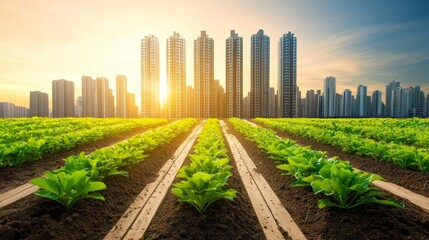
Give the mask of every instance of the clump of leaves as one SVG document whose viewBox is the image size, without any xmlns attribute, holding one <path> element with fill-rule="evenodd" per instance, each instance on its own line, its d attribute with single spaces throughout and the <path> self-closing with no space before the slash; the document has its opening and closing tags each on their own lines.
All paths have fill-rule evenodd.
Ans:
<svg viewBox="0 0 429 240">
<path fill-rule="evenodd" d="M 56 173 L 50 172 L 46 172 L 44 177 L 34 179 L 29 183 L 31 183 L 41 188 L 34 193 L 37 196 L 48 198 L 58 202 L 69 210 L 79 199 L 90 198 L 104 201 L 104 197 L 99 193 L 90 193 L 101 190 L 106 189 L 106 185 L 102 182 L 93 182 L 87 175 L 87 170 L 80 170 L 69 174 L 65 172 L 60 172 Z"/>
</svg>

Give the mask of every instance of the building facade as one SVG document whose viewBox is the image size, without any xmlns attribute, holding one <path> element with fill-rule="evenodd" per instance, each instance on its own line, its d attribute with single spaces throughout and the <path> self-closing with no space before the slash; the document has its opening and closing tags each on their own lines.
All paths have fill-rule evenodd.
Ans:
<svg viewBox="0 0 429 240">
<path fill-rule="evenodd" d="M 159 55 L 159 43 L 157 37 L 150 35 L 141 40 L 141 113 L 142 117 L 158 117 L 161 115 L 160 92 L 160 86 L 159 88 L 160 80 Z"/>
<path fill-rule="evenodd" d="M 57 118 L 74 117 L 75 111 L 75 107 L 74 102 L 75 104 L 74 89 L 74 84 L 72 81 L 68 81 L 63 79 L 59 80 L 54 80 L 52 83 L 52 117 Z"/>
<path fill-rule="evenodd" d="M 236 117 L 241 118 L 243 115 L 243 55 L 243 38 L 238 36 L 233 29 L 230 36 L 226 40 L 226 117 Z"/>
<path fill-rule="evenodd" d="M 270 66 L 270 38 L 266 35 L 264 35 L 264 30 L 259 30 L 257 34 L 252 35 L 251 40 L 251 85 L 250 108 L 250 117 L 268 117 L 269 113 L 269 108 Z"/>
<path fill-rule="evenodd" d="M 117 75 L 116 78 L 116 117 L 121 118 L 126 118 L 128 117 L 127 112 L 127 80 L 126 76 L 122 75 Z"/>
<path fill-rule="evenodd" d="M 30 102 L 29 117 L 35 117 L 33 116 L 40 117 L 49 117 L 49 101 L 48 94 L 43 92 L 37 91 L 34 91 L 30 92 Z"/>
<path fill-rule="evenodd" d="M 297 117 L 297 106 L 299 103 L 297 100 L 297 42 L 296 38 L 293 33 L 289 32 L 281 37 L 279 41 L 279 45 L 278 49 L 279 53 L 278 58 L 279 58 L 278 73 L 279 71 L 278 80 L 279 102 L 279 111 L 280 117 Z"/>
<path fill-rule="evenodd" d="M 324 84 L 323 103 L 323 117 L 335 117 L 336 113 L 335 114 L 336 104 L 335 106 L 336 100 L 336 78 L 331 76 L 325 78 Z"/>
</svg>

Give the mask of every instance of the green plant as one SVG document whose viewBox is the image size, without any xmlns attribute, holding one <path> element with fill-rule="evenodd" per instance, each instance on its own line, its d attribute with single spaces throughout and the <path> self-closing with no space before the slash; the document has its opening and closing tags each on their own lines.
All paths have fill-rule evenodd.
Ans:
<svg viewBox="0 0 429 240">
<path fill-rule="evenodd" d="M 197 172 L 191 177 L 184 181 L 174 184 L 172 191 L 179 199 L 179 201 L 186 202 L 192 205 L 201 213 L 205 211 L 210 204 L 220 199 L 224 199 L 233 200 L 236 196 L 236 190 L 232 189 L 224 189 L 223 186 L 227 183 L 228 178 L 231 174 L 227 172 L 221 172 L 214 174 L 207 173 L 203 172 Z"/>
<path fill-rule="evenodd" d="M 90 193 L 101 190 L 106 189 L 106 185 L 101 182 L 92 182 L 87 175 L 87 171 L 81 170 L 69 174 L 65 172 L 54 173 L 52 172 L 46 172 L 44 177 L 38 178 L 31 180 L 31 183 L 41 188 L 34 193 L 37 196 L 48 198 L 58 202 L 65 207 L 69 209 L 80 199 L 89 198 L 96 199 L 104 201 L 104 197 L 99 193 Z"/>
<path fill-rule="evenodd" d="M 318 208 L 333 207 L 338 207 L 346 209 L 353 208 L 364 204 L 373 203 L 403 208 L 405 206 L 393 199 L 386 199 L 388 200 L 377 198 L 384 194 L 376 188 L 370 186 L 373 181 L 384 179 L 378 175 L 357 171 L 350 167 L 343 164 L 327 164 L 319 172 L 319 178 L 311 183 L 311 186 L 316 194 L 322 193 L 331 198 L 325 198 L 318 201 Z"/>
</svg>

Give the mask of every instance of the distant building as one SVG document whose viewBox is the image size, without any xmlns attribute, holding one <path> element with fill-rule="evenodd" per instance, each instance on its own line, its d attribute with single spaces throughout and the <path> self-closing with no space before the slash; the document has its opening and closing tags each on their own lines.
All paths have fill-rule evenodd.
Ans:
<svg viewBox="0 0 429 240">
<path fill-rule="evenodd" d="M 264 30 L 259 30 L 257 34 L 252 35 L 251 40 L 251 87 L 250 110 L 250 118 L 259 117 L 268 117 L 269 113 L 269 97 L 270 65 L 270 38 L 266 35 L 264 35 Z"/>
<path fill-rule="evenodd" d="M 422 92 L 420 86 L 411 86 L 409 87 L 410 91 L 409 96 L 410 105 L 407 111 L 408 111 L 408 117 L 424 117 L 425 97 L 423 90 Z"/>
<path fill-rule="evenodd" d="M 342 104 L 340 112 L 340 116 L 343 117 L 352 117 L 353 115 L 353 96 L 351 90 L 347 89 L 345 89 L 342 96 Z"/>
<path fill-rule="evenodd" d="M 304 111 L 304 117 L 310 118 L 314 118 L 317 117 L 317 107 L 318 97 L 313 89 L 311 89 L 307 91 L 305 100 Z"/>
<path fill-rule="evenodd" d="M 96 80 L 96 86 L 97 102 L 96 100 L 97 108 L 97 115 L 96 117 L 101 118 L 105 118 L 114 117 L 112 116 L 111 115 L 111 106 L 112 102 L 111 97 L 112 91 L 109 87 L 109 80 L 106 78 L 102 77 L 98 77 Z"/>
<path fill-rule="evenodd" d="M 372 117 L 382 117 L 383 115 L 383 105 L 381 99 L 382 95 L 380 91 L 376 90 L 372 93 L 372 102 L 371 106 L 372 110 Z"/>
<path fill-rule="evenodd" d="M 386 111 L 386 117 L 393 117 L 395 116 L 394 111 L 395 113 L 394 106 L 395 108 L 394 98 L 395 90 L 400 87 L 400 82 L 393 81 L 387 85 L 386 86 L 386 91 L 385 104 L 386 108 L 385 113 Z"/>
<path fill-rule="evenodd" d="M 335 117 L 335 113 L 336 105 L 335 107 L 336 99 L 336 78 L 331 76 L 325 78 L 324 84 L 323 103 L 323 116 L 326 117 Z"/>
<path fill-rule="evenodd" d="M 126 97 L 126 114 L 127 118 L 135 118 L 139 117 L 138 114 L 138 108 L 136 104 L 135 98 L 135 94 L 127 92 Z"/>
<path fill-rule="evenodd" d="M 127 112 L 127 80 L 126 76 L 122 75 L 117 75 L 116 78 L 116 108 L 117 110 L 116 117 L 121 118 L 126 118 L 128 117 Z"/>
<path fill-rule="evenodd" d="M 297 42 L 296 38 L 293 33 L 289 32 L 281 37 L 279 41 L 279 64 L 278 68 L 279 74 L 278 78 L 279 104 L 279 111 L 280 117 L 289 117 L 287 118 L 297 117 L 297 108 L 300 104 L 300 98 L 297 102 Z"/>
<path fill-rule="evenodd" d="M 190 118 L 196 117 L 195 116 L 195 95 L 194 90 L 192 86 L 187 86 L 186 89 L 186 104 L 185 117 Z"/>
<path fill-rule="evenodd" d="M 142 117 L 159 117 L 161 114 L 160 91 L 160 79 L 159 56 L 159 46 L 158 39 L 154 35 L 150 35 L 141 40 L 141 113 Z"/>
<path fill-rule="evenodd" d="M 357 116 L 360 117 L 366 117 L 367 115 L 367 87 L 363 85 L 359 85 L 357 89 L 357 93 L 356 97 L 357 103 Z"/>
<path fill-rule="evenodd" d="M 172 36 L 167 39 L 167 91 L 166 106 L 165 106 L 168 118 L 181 118 L 185 117 L 186 105 L 186 43 L 184 37 L 178 33 L 174 32 Z"/>
<path fill-rule="evenodd" d="M 57 118 L 74 117 L 75 113 L 75 107 L 74 102 L 75 104 L 74 89 L 74 84 L 72 81 L 68 81 L 63 79 L 59 80 L 54 80 L 52 83 L 52 117 Z"/>
<path fill-rule="evenodd" d="M 3 118 L 14 118 L 15 116 L 15 105 L 13 103 L 7 102 L 0 102 L 0 117 Z"/>
<path fill-rule="evenodd" d="M 269 92 L 269 113 L 268 117 L 273 118 L 277 117 L 276 116 L 276 98 L 275 89 L 272 87 L 270 87 Z"/>
<path fill-rule="evenodd" d="M 214 40 L 207 35 L 205 31 L 201 31 L 201 35 L 194 41 L 194 79 L 195 101 L 195 118 L 207 118 L 214 117 L 214 103 L 213 105 L 214 91 L 213 87 L 214 81 Z"/>
<path fill-rule="evenodd" d="M 48 94 L 43 92 L 37 91 L 34 91 L 30 92 L 30 104 L 29 117 L 35 117 L 33 116 L 42 117 L 49 117 L 49 101 Z"/>
<path fill-rule="evenodd" d="M 226 96 L 225 91 L 222 85 L 221 86 L 219 80 L 214 80 L 214 84 L 213 87 L 214 91 L 213 102 L 213 109 L 214 107 L 213 117 L 220 118 L 225 118 L 226 116 Z"/>
<path fill-rule="evenodd" d="M 76 98 L 75 109 L 75 116 L 79 118 L 81 118 L 83 116 L 82 109 L 83 107 L 82 96 L 80 96 Z"/>
<path fill-rule="evenodd" d="M 243 114 L 243 60 L 243 38 L 238 36 L 233 29 L 230 36 L 226 40 L 226 108 L 226 117 L 237 117 L 241 118 Z"/>
<path fill-rule="evenodd" d="M 96 82 L 92 77 L 88 76 L 82 76 L 82 116 L 85 117 L 98 117 L 98 107 L 97 90 L 97 86 Z"/>
<path fill-rule="evenodd" d="M 248 92 L 246 96 L 246 97 L 243 98 L 243 118 L 250 118 L 250 111 L 251 105 L 250 107 L 251 92 Z"/>
</svg>

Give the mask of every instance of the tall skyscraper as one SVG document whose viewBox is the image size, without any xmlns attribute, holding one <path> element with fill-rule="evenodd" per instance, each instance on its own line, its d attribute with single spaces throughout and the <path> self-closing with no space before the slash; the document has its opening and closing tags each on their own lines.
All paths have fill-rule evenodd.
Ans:
<svg viewBox="0 0 429 240">
<path fill-rule="evenodd" d="M 82 76 L 82 112 L 83 117 L 98 117 L 98 113 L 97 94 L 97 86 L 96 81 L 92 78 L 88 76 Z"/>
<path fill-rule="evenodd" d="M 386 95 L 385 99 L 386 111 L 386 117 L 394 117 L 394 105 L 395 107 L 394 100 L 394 93 L 396 89 L 400 87 L 400 82 L 393 81 L 387 85 L 386 86 Z"/>
<path fill-rule="evenodd" d="M 52 83 L 52 117 L 56 118 L 69 117 L 74 117 L 75 110 L 74 101 L 75 103 L 74 90 L 74 84 L 72 81 L 68 81 L 63 79 L 59 80 L 54 80 Z"/>
<path fill-rule="evenodd" d="M 371 106 L 372 110 L 372 117 L 382 117 L 383 114 L 382 109 L 382 103 L 381 98 L 382 100 L 382 94 L 379 90 L 375 90 L 372 95 L 372 102 Z"/>
<path fill-rule="evenodd" d="M 269 113 L 269 97 L 270 65 L 270 38 L 266 35 L 264 35 L 264 30 L 259 30 L 257 34 L 252 35 L 251 40 L 251 87 L 250 110 L 250 117 L 268 117 Z"/>
<path fill-rule="evenodd" d="M 345 89 L 343 93 L 342 100 L 342 107 L 340 113 L 340 117 L 352 117 L 353 115 L 353 96 L 351 90 L 347 89 Z"/>
<path fill-rule="evenodd" d="M 201 31 L 201 35 L 194 42 L 194 76 L 195 98 L 195 118 L 208 118 L 214 116 L 214 109 L 213 102 L 215 93 L 213 88 L 214 84 L 214 40 L 207 35 L 205 31 Z"/>
<path fill-rule="evenodd" d="M 278 80 L 279 102 L 279 111 L 280 117 L 297 117 L 297 50 L 297 42 L 296 38 L 293 33 L 289 32 L 281 37 L 279 41 L 279 64 L 278 69 L 279 73 Z"/>
<path fill-rule="evenodd" d="M 161 112 L 160 95 L 160 89 L 159 85 L 160 79 L 159 56 L 159 46 L 158 39 L 154 35 L 150 35 L 141 40 L 141 113 L 142 117 L 158 117 L 161 115 L 160 110 Z"/>
<path fill-rule="evenodd" d="M 181 118 L 185 117 L 186 101 L 186 43 L 184 37 L 178 33 L 174 32 L 172 36 L 167 39 L 167 97 L 166 101 L 167 115 L 168 118 Z"/>
<path fill-rule="evenodd" d="M 325 78 L 324 84 L 323 103 L 323 116 L 326 117 L 335 117 L 335 113 L 336 105 L 335 107 L 336 97 L 336 78 L 331 76 Z"/>
<path fill-rule="evenodd" d="M 276 116 L 276 98 L 275 89 L 272 87 L 270 87 L 269 92 L 269 113 L 268 117 L 273 118 L 277 117 Z"/>
<path fill-rule="evenodd" d="M 96 85 L 97 103 L 96 101 L 97 107 L 97 117 L 102 118 L 106 118 L 110 117 L 109 110 L 110 109 L 109 104 L 111 100 L 110 101 L 109 86 L 109 82 L 107 78 L 102 77 L 98 77 L 96 80 Z"/>
<path fill-rule="evenodd" d="M 311 89 L 307 91 L 305 100 L 306 98 L 304 109 L 304 117 L 310 118 L 314 118 L 317 117 L 317 95 L 316 95 L 314 90 L 312 89 Z"/>
<path fill-rule="evenodd" d="M 366 117 L 367 115 L 367 87 L 363 85 L 359 85 L 357 89 L 357 93 L 356 97 L 357 101 L 357 116 L 360 117 Z"/>
<path fill-rule="evenodd" d="M 36 116 L 39 117 L 49 117 L 49 103 L 48 94 L 43 92 L 37 91 L 34 91 L 30 92 L 30 105 L 29 116 L 32 117 Z"/>
<path fill-rule="evenodd" d="M 393 116 L 391 117 L 401 117 L 402 112 L 401 107 L 402 109 L 402 89 L 401 87 L 397 87 L 393 92 Z"/>
<path fill-rule="evenodd" d="M 117 75 L 116 78 L 116 104 L 117 112 L 116 117 L 120 118 L 124 118 L 128 117 L 127 114 L 127 81 L 126 76 L 122 75 Z"/>
<path fill-rule="evenodd" d="M 243 38 L 238 36 L 233 29 L 230 36 L 226 40 L 226 103 L 227 107 L 226 112 L 226 117 L 237 117 L 241 118 L 243 113 L 242 111 L 243 105 L 242 98 L 243 100 Z"/>
</svg>

